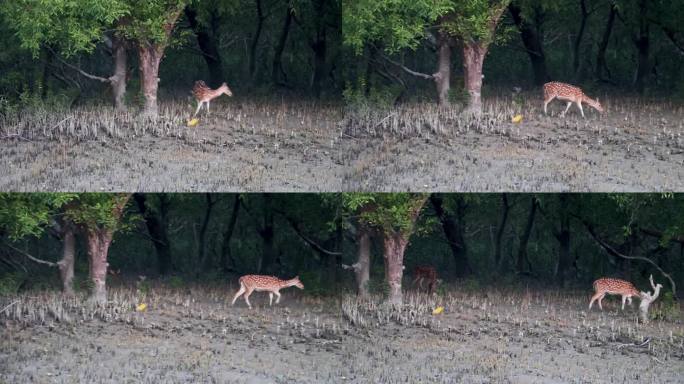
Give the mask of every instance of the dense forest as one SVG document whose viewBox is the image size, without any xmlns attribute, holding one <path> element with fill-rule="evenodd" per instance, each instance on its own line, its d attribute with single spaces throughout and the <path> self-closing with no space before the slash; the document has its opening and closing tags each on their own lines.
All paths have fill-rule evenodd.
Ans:
<svg viewBox="0 0 684 384">
<path fill-rule="evenodd" d="M 341 69 L 338 64 L 341 53 L 341 6 L 338 0 L 289 1 L 271 0 L 160 0 L 143 2 L 124 0 L 45 1 L 21 0 L 0 3 L 0 85 L 0 114 L 17 106 L 45 105 L 63 107 L 93 103 L 111 103 L 122 109 L 131 106 L 143 106 L 146 113 L 157 114 L 157 100 L 189 97 L 193 82 L 201 79 L 214 88 L 226 81 L 236 95 L 269 95 L 280 92 L 310 97 L 336 97 L 342 88 Z"/>
<path fill-rule="evenodd" d="M 684 195 L 544 194 L 414 194 L 135 194 L 0 194 L 0 287 L 4 294 L 20 291 L 62 288 L 65 292 L 90 291 L 95 298 L 104 299 L 106 284 L 120 284 L 141 275 L 181 282 L 199 281 L 222 286 L 246 273 L 270 274 L 288 278 L 299 274 L 309 294 L 331 295 L 340 292 L 385 293 L 388 299 L 400 301 L 416 266 L 435 266 L 446 286 L 528 284 L 590 291 L 592 281 L 601 276 L 621 277 L 646 286 L 650 274 L 663 283 L 667 298 L 684 283 L 684 224 L 679 214 L 684 208 Z"/>
<path fill-rule="evenodd" d="M 481 94 L 494 94 L 500 89 L 539 87 L 549 80 L 563 81 L 610 93 L 633 93 L 641 95 L 684 95 L 684 73 L 681 65 L 684 58 L 684 30 L 681 24 L 684 10 L 679 1 L 665 0 L 551 0 L 384 1 L 366 0 L 343 1 L 344 47 L 358 57 L 357 63 L 349 69 L 355 81 L 347 91 L 348 98 L 357 99 L 362 96 L 386 103 L 406 99 L 422 99 L 437 100 L 442 104 L 458 101 L 467 101 L 471 109 L 480 109 Z"/>
</svg>

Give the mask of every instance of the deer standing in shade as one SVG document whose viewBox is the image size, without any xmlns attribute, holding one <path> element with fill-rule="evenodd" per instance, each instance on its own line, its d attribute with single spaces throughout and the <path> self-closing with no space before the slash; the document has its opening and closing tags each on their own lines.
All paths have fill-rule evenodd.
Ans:
<svg viewBox="0 0 684 384">
<path fill-rule="evenodd" d="M 192 93 L 198 103 L 197 110 L 193 116 L 196 116 L 200 111 L 203 104 L 206 103 L 207 109 L 207 113 L 209 113 L 209 109 L 210 101 L 224 94 L 232 97 L 232 92 L 225 82 L 218 88 L 214 90 L 208 87 L 204 81 L 200 80 L 196 81 L 193 87 Z"/>
</svg>

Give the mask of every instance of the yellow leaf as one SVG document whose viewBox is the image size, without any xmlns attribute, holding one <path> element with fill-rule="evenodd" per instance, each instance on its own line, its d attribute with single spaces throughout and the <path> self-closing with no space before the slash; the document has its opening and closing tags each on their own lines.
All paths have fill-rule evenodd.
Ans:
<svg viewBox="0 0 684 384">
<path fill-rule="evenodd" d="M 432 314 L 435 315 L 441 314 L 444 310 L 444 307 L 441 306 L 437 307 L 437 308 L 433 310 Z"/>
<path fill-rule="evenodd" d="M 141 312 L 146 310 L 147 306 L 147 305 L 148 304 L 143 303 L 139 304 L 136 308 L 136 311 Z"/>
<path fill-rule="evenodd" d="M 195 118 L 193 118 L 187 122 L 187 126 L 190 127 L 195 127 L 199 123 L 199 119 Z"/>
<path fill-rule="evenodd" d="M 514 123 L 518 123 L 522 122 L 523 118 L 523 116 L 519 114 L 517 115 L 516 115 L 512 118 L 512 122 Z"/>
</svg>

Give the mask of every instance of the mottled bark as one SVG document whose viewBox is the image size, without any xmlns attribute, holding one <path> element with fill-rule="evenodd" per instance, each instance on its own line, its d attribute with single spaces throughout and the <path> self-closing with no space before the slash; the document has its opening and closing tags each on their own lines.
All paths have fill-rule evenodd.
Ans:
<svg viewBox="0 0 684 384">
<path fill-rule="evenodd" d="M 402 282 L 404 266 L 403 263 L 404 253 L 409 239 L 403 234 L 394 232 L 385 234 L 383 238 L 384 250 L 385 274 L 386 280 L 389 286 L 389 292 L 388 301 L 393 304 L 402 304 L 403 300 L 402 289 Z"/>
<path fill-rule="evenodd" d="M 76 243 L 74 229 L 72 225 L 68 223 L 64 223 L 61 227 L 61 234 L 63 246 L 62 253 L 63 255 L 61 260 L 57 263 L 62 284 L 63 293 L 68 296 L 74 296 L 73 283 L 75 259 L 75 247 Z"/>
<path fill-rule="evenodd" d="M 369 289 L 368 285 L 370 278 L 370 264 L 371 242 L 370 234 L 364 229 L 360 228 L 357 233 L 358 257 L 356 264 L 353 266 L 355 274 L 357 286 L 357 295 L 362 298 L 367 298 L 369 295 Z"/>
<path fill-rule="evenodd" d="M 437 72 L 433 75 L 437 91 L 439 103 L 441 105 L 449 105 L 449 95 L 451 79 L 451 67 L 452 51 L 451 42 L 449 38 L 440 32 L 438 35 L 438 65 Z"/>
<path fill-rule="evenodd" d="M 115 108 L 122 111 L 126 109 L 125 100 L 125 96 L 127 84 L 127 51 L 125 42 L 121 39 L 113 36 L 112 41 L 112 52 L 114 63 L 114 73 L 109 79 L 114 99 Z"/>
<path fill-rule="evenodd" d="M 486 45 L 477 42 L 469 41 L 463 43 L 463 62 L 465 87 L 469 97 L 466 112 L 472 114 L 479 115 L 482 111 L 481 89 L 482 87 L 482 71 L 484 59 L 488 49 Z"/>
<path fill-rule="evenodd" d="M 91 302 L 98 304 L 103 304 L 107 302 L 106 282 L 107 270 L 108 266 L 107 259 L 109 247 L 112 239 L 113 231 L 106 229 L 92 229 L 85 232 L 89 263 L 89 276 L 93 284 L 91 295 Z"/>
</svg>

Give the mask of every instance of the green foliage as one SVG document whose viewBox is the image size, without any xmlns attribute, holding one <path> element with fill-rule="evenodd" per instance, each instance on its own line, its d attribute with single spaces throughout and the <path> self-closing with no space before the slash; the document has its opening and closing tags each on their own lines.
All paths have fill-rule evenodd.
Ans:
<svg viewBox="0 0 684 384">
<path fill-rule="evenodd" d="M 27 278 L 26 273 L 16 272 L 14 273 L 10 273 L 0 276 L 0 297 L 4 296 L 8 296 L 17 294 L 20 287 Z"/>
<path fill-rule="evenodd" d="M 15 241 L 26 236 L 40 236 L 49 222 L 53 215 L 57 213 L 58 209 L 74 199 L 76 195 L 65 193 L 33 193 L 29 194 L 15 193 L 0 193 L 0 234 L 4 234 L 13 241 Z"/>
<path fill-rule="evenodd" d="M 453 11 L 447 14 L 444 22 L 441 27 L 445 31 L 450 35 L 462 41 L 472 41 L 487 45 L 493 42 L 496 34 L 496 27 L 504 11 L 510 2 L 510 0 L 463 0 L 461 1 L 455 1 Z"/>
<path fill-rule="evenodd" d="M 168 44 L 169 30 L 173 30 L 177 19 L 183 9 L 189 2 L 188 0 L 149 0 L 143 1 L 131 0 L 127 0 L 130 17 L 125 23 L 121 23 L 118 27 L 119 31 L 127 38 L 135 41 L 159 44 Z"/>
<path fill-rule="evenodd" d="M 343 196 L 343 205 L 349 212 L 353 212 L 361 223 L 368 226 L 382 231 L 386 234 L 397 233 L 407 235 L 413 232 L 416 220 L 428 196 L 427 194 L 413 193 L 345 193 Z"/>
<path fill-rule="evenodd" d="M 124 230 L 130 227 L 130 223 L 120 223 L 121 214 L 129 198 L 129 194 L 89 193 L 78 194 L 73 204 L 69 206 L 65 213 L 66 217 L 76 224 L 81 225 L 89 229 L 99 228 L 113 230 Z"/>
</svg>

